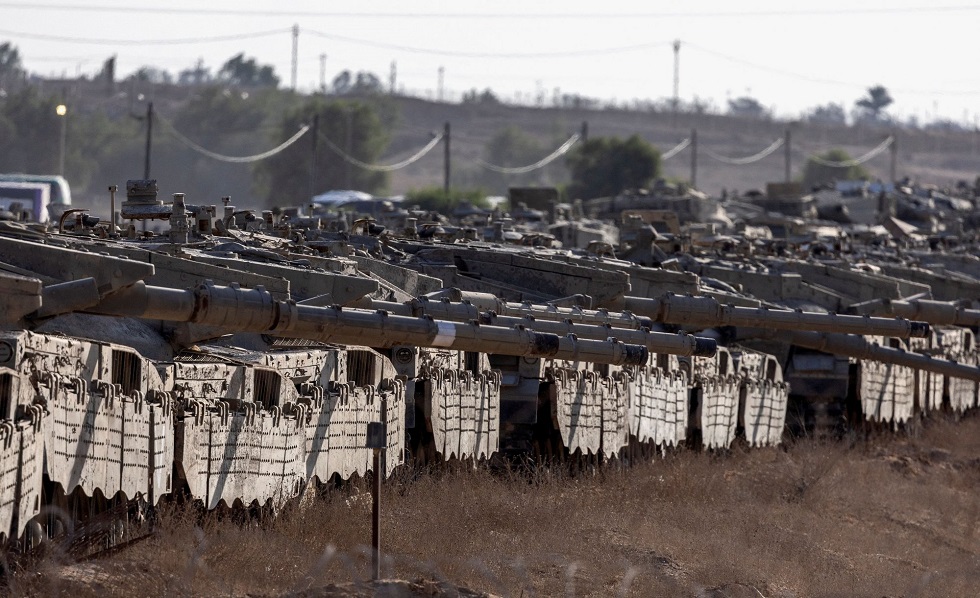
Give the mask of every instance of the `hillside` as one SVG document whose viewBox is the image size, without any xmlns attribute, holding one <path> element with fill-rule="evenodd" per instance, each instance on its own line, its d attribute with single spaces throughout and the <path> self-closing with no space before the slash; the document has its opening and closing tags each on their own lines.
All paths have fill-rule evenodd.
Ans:
<svg viewBox="0 0 980 598">
<path fill-rule="evenodd" d="M 388 132 L 392 143 L 379 162 L 389 164 L 407 159 L 449 124 L 451 128 L 451 181 L 456 187 L 481 187 L 491 194 L 504 194 L 509 184 L 560 184 L 568 180 L 561 158 L 546 170 L 518 179 L 502 175 L 490 176 L 477 160 L 487 158 L 487 142 L 510 126 L 531 137 L 541 149 L 542 158 L 586 124 L 589 137 L 638 135 L 666 152 L 697 130 L 697 187 L 714 196 L 725 190 L 763 189 L 766 182 L 785 179 L 785 152 L 783 147 L 758 162 L 740 166 L 719 161 L 708 154 L 732 158 L 752 156 L 791 131 L 791 177 L 799 177 L 807 156 L 839 146 L 855 158 L 866 153 L 892 133 L 889 129 L 863 126 L 850 127 L 757 120 L 710 114 L 670 114 L 613 109 L 597 110 L 516 106 L 497 104 L 445 104 L 409 97 L 391 97 L 397 112 L 396 124 Z M 231 195 L 237 206 L 267 207 L 255 194 L 250 166 L 202 158 L 170 137 L 165 126 L 155 127 L 152 176 L 160 181 L 160 193 L 187 192 L 189 200 L 215 204 L 222 195 Z M 895 130 L 898 145 L 897 174 L 940 185 L 952 185 L 960 180 L 973 181 L 980 172 L 980 132 Z M 104 90 L 74 81 L 69 92 L 84 110 L 104 112 L 111 118 L 122 119 L 145 112 L 145 102 L 153 100 L 157 116 L 172 120 L 195 95 L 194 88 L 145 84 L 145 89 L 134 87 L 106 99 Z M 84 186 L 75 181 L 76 204 L 105 209 L 107 184 L 124 185 L 126 179 L 143 176 L 142 134 L 138 132 L 129 151 L 100 166 L 100 173 Z M 439 145 L 416 163 L 391 173 L 388 194 L 401 194 L 415 188 L 444 185 L 444 146 Z M 198 131 L 181 131 L 216 152 L 238 156 L 267 151 L 281 134 L 273 116 L 261 131 L 226 139 L 198 139 Z M 667 178 L 690 180 L 692 151 L 689 147 L 663 163 Z M 864 165 L 876 178 L 887 179 L 890 173 L 891 151 L 885 151 Z M 284 92 L 278 105 L 284 110 L 303 99 Z M 279 204 L 301 204 L 306 198 L 282 198 Z M 525 163 L 512 163 L 503 166 L 521 166 Z"/>
<path fill-rule="evenodd" d="M 394 136 L 392 148 L 416 148 L 420 146 L 420 131 L 442 131 L 445 122 L 451 122 L 453 181 L 465 180 L 480 169 L 474 159 L 483 156 L 485 142 L 502 129 L 512 125 L 538 139 L 541 145 L 550 149 L 557 146 L 553 139 L 564 139 L 580 130 L 583 122 L 588 123 L 588 136 L 611 136 L 626 137 L 637 134 L 663 151 L 668 150 L 697 130 L 699 153 L 697 168 L 697 186 L 715 196 L 724 188 L 730 191 L 764 188 L 766 182 L 783 180 L 785 176 L 785 155 L 783 147 L 759 162 L 743 166 L 727 164 L 711 158 L 708 152 L 734 158 L 749 156 L 757 153 L 791 130 L 791 170 L 793 178 L 799 176 L 807 156 L 836 147 L 844 148 L 852 157 L 861 156 L 879 144 L 892 132 L 883 128 L 830 126 L 813 124 L 758 121 L 719 115 L 645 113 L 616 110 L 601 111 L 478 105 L 441 105 L 411 98 L 397 98 L 402 121 Z M 953 185 L 959 180 L 973 181 L 980 172 L 980 133 L 934 132 L 902 130 L 895 132 L 898 144 L 897 174 L 940 185 Z M 433 152 L 428 157 L 392 176 L 392 191 L 397 192 L 423 185 L 442 185 L 443 156 L 441 152 Z M 691 173 L 691 149 L 686 149 L 664 163 L 665 175 L 689 181 Z M 875 178 L 888 179 L 891 156 L 887 151 L 865 164 Z"/>
</svg>

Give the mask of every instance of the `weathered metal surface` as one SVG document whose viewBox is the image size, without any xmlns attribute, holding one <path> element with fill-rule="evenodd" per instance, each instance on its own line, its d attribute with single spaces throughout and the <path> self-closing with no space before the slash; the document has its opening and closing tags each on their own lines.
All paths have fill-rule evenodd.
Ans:
<svg viewBox="0 0 980 598">
<path fill-rule="evenodd" d="M 79 487 L 89 497 L 97 490 L 109 498 L 119 492 L 129 498 L 148 495 L 151 477 L 151 447 L 155 446 L 154 459 L 163 461 L 152 475 L 162 479 L 163 468 L 173 454 L 173 447 L 159 446 L 169 435 L 151 421 L 151 408 L 138 390 L 132 395 L 121 394 L 119 386 L 97 381 L 91 387 L 81 378 L 50 375 L 38 385 L 46 390 L 47 406 L 51 421 L 45 441 L 47 472 L 52 481 L 59 484 L 69 494 Z"/>
<path fill-rule="evenodd" d="M 9 539 L 19 537 L 28 521 L 40 512 L 42 507 L 41 483 L 43 470 L 45 429 L 49 423 L 44 410 L 38 407 L 31 411 L 29 418 L 16 422 L 8 421 L 0 422 L 0 536 Z"/>
<path fill-rule="evenodd" d="M 601 447 L 602 435 L 602 390 L 599 386 L 600 377 L 596 372 L 571 370 L 562 368 L 550 371 L 553 382 L 551 389 L 552 411 L 564 444 L 570 453 L 580 452 L 584 455 L 598 453 Z"/>
<path fill-rule="evenodd" d="M 740 381 L 737 376 L 730 375 L 702 376 L 695 379 L 699 401 L 700 423 L 702 438 L 702 445 L 706 448 L 728 448 L 734 440 L 738 414 L 739 401 L 738 401 Z"/>
<path fill-rule="evenodd" d="M 740 348 L 732 353 L 736 370 L 740 380 L 740 396 L 741 410 L 739 422 L 744 431 L 745 440 L 752 446 L 767 446 L 780 444 L 783 432 L 788 404 L 789 385 L 784 382 L 782 368 L 772 355 Z"/>
<path fill-rule="evenodd" d="M 500 389 L 501 376 L 499 371 L 490 370 L 476 374 L 467 370 L 433 368 L 425 381 L 426 411 L 430 419 L 436 449 L 445 459 L 488 458 L 496 451 L 499 445 Z"/>
<path fill-rule="evenodd" d="M 744 409 L 742 419 L 746 441 L 752 446 L 772 446 L 780 444 L 784 431 L 788 403 L 789 385 L 781 381 L 759 380 L 743 380 L 743 401 Z"/>
<path fill-rule="evenodd" d="M 974 334 L 971 329 L 943 326 L 936 328 L 935 336 L 937 348 L 950 358 L 959 363 L 967 365 L 978 365 L 977 345 Z M 949 401 L 950 407 L 956 411 L 962 412 L 977 405 L 978 385 L 976 381 L 953 377 L 946 377 L 946 391 Z"/>
<path fill-rule="evenodd" d="M 603 455 L 607 458 L 617 457 L 619 453 L 629 442 L 628 396 L 625 386 L 625 378 L 621 375 L 615 374 L 611 377 L 602 377 L 602 382 L 606 389 L 601 401 L 602 415 L 602 425 L 601 448 Z"/>
<path fill-rule="evenodd" d="M 582 455 L 603 453 L 607 457 L 615 456 L 625 445 L 628 431 L 626 412 L 627 398 L 623 381 L 605 376 L 591 370 L 572 370 L 564 368 L 550 368 L 549 377 L 552 382 L 551 389 L 552 413 L 564 443 L 570 454 L 580 450 Z"/>
<path fill-rule="evenodd" d="M 253 404 L 246 404 L 244 411 L 232 412 L 227 401 L 209 405 L 201 401 L 191 400 L 178 431 L 182 441 L 183 451 L 181 459 L 187 484 L 193 496 L 201 499 L 207 508 L 212 509 L 224 502 L 227 506 L 271 503 L 274 509 L 280 507 L 289 499 L 297 495 L 303 484 L 304 432 L 294 418 L 285 417 L 279 412 L 258 412 Z"/>
<path fill-rule="evenodd" d="M 351 384 L 334 384 L 325 393 L 318 388 L 308 399 L 308 410 L 305 416 L 305 475 L 307 479 L 318 478 L 322 483 L 327 481 L 336 473 L 343 480 L 355 474 L 362 475 L 371 469 L 372 453 L 367 447 L 367 423 L 385 421 L 388 444 L 386 448 L 386 474 L 390 474 L 404 460 L 404 386 L 400 381 L 386 380 L 377 388 L 368 386 L 356 387 Z"/>
<path fill-rule="evenodd" d="M 895 364 L 872 361 L 861 361 L 858 379 L 858 395 L 861 402 L 863 414 L 867 420 L 898 424 L 906 421 L 911 418 L 914 400 L 914 374 L 911 368 Z"/>
<path fill-rule="evenodd" d="M 643 366 L 627 370 L 629 378 L 626 385 L 629 401 L 628 415 L 630 432 L 641 442 L 650 442 L 656 446 L 676 446 L 686 439 L 689 393 L 688 374 L 673 367 L 669 372 L 657 366 Z"/>
<path fill-rule="evenodd" d="M 28 277 L 1 271 L 4 265 L 0 264 L 0 283 L 5 289 L 0 296 L 0 322 L 9 323 L 14 323 L 41 307 L 41 281 L 36 278 Z"/>
</svg>

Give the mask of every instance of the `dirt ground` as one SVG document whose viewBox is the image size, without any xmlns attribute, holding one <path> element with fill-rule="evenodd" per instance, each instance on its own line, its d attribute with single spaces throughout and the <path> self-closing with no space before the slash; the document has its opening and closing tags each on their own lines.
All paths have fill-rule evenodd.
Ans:
<svg viewBox="0 0 980 598">
<path fill-rule="evenodd" d="M 22 565 L 7 581 L 12 596 L 377 596 L 696 596 L 700 597 L 929 596 L 973 596 L 980 590 L 980 416 L 934 418 L 909 430 L 879 432 L 837 440 L 803 439 L 775 449 L 734 448 L 721 454 L 672 449 L 650 461 L 637 459 L 628 467 L 615 463 L 597 471 L 492 471 L 460 464 L 426 471 L 406 470 L 386 482 L 383 499 L 383 577 L 401 581 L 372 586 L 361 583 L 368 577 L 371 499 L 363 483 L 329 491 L 269 522 L 240 525 L 228 518 L 202 518 L 185 508 L 164 511 L 156 535 L 110 556 L 77 562 L 55 549 L 35 562 Z"/>
</svg>

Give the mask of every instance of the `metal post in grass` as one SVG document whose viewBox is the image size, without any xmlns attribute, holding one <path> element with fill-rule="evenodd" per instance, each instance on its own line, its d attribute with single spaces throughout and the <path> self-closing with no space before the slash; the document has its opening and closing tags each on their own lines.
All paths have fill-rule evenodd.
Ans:
<svg viewBox="0 0 980 598">
<path fill-rule="evenodd" d="M 385 426 L 383 422 L 369 422 L 367 428 L 367 448 L 373 449 L 372 513 L 372 567 L 371 571 L 372 579 L 376 581 L 381 579 L 381 557 L 380 512 L 381 481 L 384 472 L 383 457 L 385 443 Z"/>
</svg>

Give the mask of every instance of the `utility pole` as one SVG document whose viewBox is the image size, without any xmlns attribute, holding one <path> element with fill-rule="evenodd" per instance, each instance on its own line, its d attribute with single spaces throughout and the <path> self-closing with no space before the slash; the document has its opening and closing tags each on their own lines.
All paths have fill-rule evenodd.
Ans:
<svg viewBox="0 0 980 598">
<path fill-rule="evenodd" d="M 150 179 L 151 152 L 152 136 L 153 110 L 153 102 L 148 103 L 146 118 L 147 126 L 145 149 L 144 174 L 144 179 Z"/>
<path fill-rule="evenodd" d="M 67 130 L 67 106 L 66 106 L 63 93 L 62 101 L 63 102 L 56 107 L 56 114 L 58 115 L 60 123 L 60 137 L 58 174 L 64 176 L 66 146 Z"/>
<path fill-rule="evenodd" d="M 312 126 L 312 150 L 310 176 L 310 191 L 309 195 L 311 203 L 316 193 L 317 163 L 318 151 L 318 128 L 319 114 L 314 114 Z"/>
<path fill-rule="evenodd" d="M 451 169 L 450 160 L 450 123 L 446 121 L 444 128 L 444 193 L 448 201 L 450 186 Z"/>
<path fill-rule="evenodd" d="M 588 121 L 583 121 L 581 125 L 580 138 L 583 143 L 588 140 Z"/>
<path fill-rule="evenodd" d="M 390 69 L 390 78 L 389 82 L 390 88 L 390 95 L 396 95 L 397 66 L 396 61 L 392 61 Z"/>
<path fill-rule="evenodd" d="M 438 88 L 437 97 L 439 102 L 443 102 L 444 98 L 444 67 L 440 66 L 438 69 Z"/>
<path fill-rule="evenodd" d="M 674 120 L 676 125 L 677 114 L 679 107 L 679 53 L 681 44 L 680 40 L 675 40 L 673 44 L 674 56 L 673 92 L 673 97 L 672 104 Z"/>
<path fill-rule="evenodd" d="M 291 86 L 292 91 L 296 91 L 297 79 L 298 51 L 299 28 L 298 24 L 294 24 L 292 31 L 292 53 Z"/>
<path fill-rule="evenodd" d="M 692 188 L 696 188 L 697 186 L 697 130 L 692 128 L 690 137 L 691 141 L 691 147 L 692 151 L 691 156 L 691 184 Z"/>
<path fill-rule="evenodd" d="M 326 94 L 326 64 L 327 54 L 321 52 L 320 57 L 320 89 L 321 93 Z"/>
<path fill-rule="evenodd" d="M 785 137 L 784 141 L 785 151 L 784 155 L 785 157 L 785 183 L 791 183 L 791 132 L 788 127 L 785 131 Z"/>
<path fill-rule="evenodd" d="M 372 549 L 371 578 L 375 581 L 381 580 L 381 490 L 385 467 L 386 427 L 384 420 L 377 422 L 367 422 L 367 448 L 372 449 L 373 456 L 372 471 Z M 381 403 L 381 413 L 386 413 L 387 402 L 382 396 Z"/>
<path fill-rule="evenodd" d="M 346 189 L 352 189 L 352 174 L 351 163 L 349 159 L 352 155 L 352 139 L 353 117 L 353 107 L 349 104 L 345 111 L 347 116 L 346 137 L 346 151 L 347 157 L 344 161 L 346 170 Z"/>
<path fill-rule="evenodd" d="M 894 184 L 897 180 L 898 140 L 895 132 L 892 133 L 892 138 L 890 162 L 890 172 L 891 180 Z"/>
</svg>

